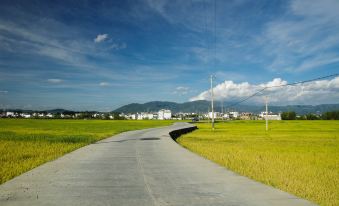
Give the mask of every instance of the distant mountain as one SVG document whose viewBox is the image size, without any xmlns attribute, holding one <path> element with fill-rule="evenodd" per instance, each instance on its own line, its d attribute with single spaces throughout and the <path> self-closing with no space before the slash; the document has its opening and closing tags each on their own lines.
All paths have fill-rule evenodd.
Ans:
<svg viewBox="0 0 339 206">
<path fill-rule="evenodd" d="M 207 112 L 210 107 L 210 102 L 203 100 L 181 103 L 161 101 L 154 101 L 142 104 L 136 103 L 129 104 L 121 107 L 113 111 L 115 112 L 132 113 L 143 112 L 156 112 L 162 109 L 170 109 L 173 113 L 184 112 Z M 275 112 L 294 111 L 298 114 L 317 113 L 321 113 L 329 111 L 339 110 L 339 104 L 322 104 L 314 106 L 310 105 L 298 105 L 276 106 L 269 106 L 269 111 Z M 230 108 L 226 105 L 232 104 L 229 102 L 224 102 L 224 111 L 231 111 L 248 112 L 259 113 L 265 109 L 263 104 L 262 106 L 255 105 L 237 105 Z M 216 112 L 221 112 L 222 108 L 222 102 L 215 102 L 214 106 Z"/>
<path fill-rule="evenodd" d="M 205 113 L 209 110 L 210 106 L 210 101 L 200 100 L 196 101 L 181 103 L 170 102 L 164 101 L 154 101 L 142 104 L 134 103 L 123 106 L 111 112 L 135 113 L 140 112 L 157 112 L 161 109 L 170 109 L 173 113 L 184 112 L 191 113 L 189 112 L 201 113 Z M 298 105 L 276 106 L 269 106 L 269 110 L 275 113 L 289 111 L 294 111 L 300 115 L 311 113 L 323 113 L 329 111 L 339 111 L 339 104 L 323 104 L 319 105 Z M 227 106 L 233 104 L 230 102 L 224 102 L 224 111 L 231 111 L 246 112 L 259 113 L 265 110 L 264 105 L 238 105 L 231 107 Z M 38 112 L 43 112 L 55 114 L 56 113 L 73 113 L 76 111 L 72 111 L 63 109 L 56 109 L 40 111 L 35 110 L 13 109 L 0 109 L 0 111 L 6 111 L 25 112 L 29 113 Z M 215 102 L 214 107 L 215 111 L 220 112 L 222 111 L 222 102 Z M 89 112 L 94 113 L 97 111 L 86 111 Z"/>
<path fill-rule="evenodd" d="M 36 112 L 45 113 L 50 113 L 54 114 L 58 113 L 62 114 L 60 113 L 69 113 L 82 112 L 86 112 L 95 113 L 98 111 L 75 111 L 63 109 L 57 108 L 59 109 L 42 110 L 35 110 L 19 109 L 0 109 L 0 111 L 10 111 L 22 113 L 32 113 Z"/>
<path fill-rule="evenodd" d="M 50 110 L 45 110 L 45 112 L 54 114 L 58 113 L 71 112 L 71 111 L 63 109 L 54 109 Z"/>
<path fill-rule="evenodd" d="M 182 103 L 169 102 L 157 101 L 151 101 L 153 102 L 143 103 L 145 104 L 134 103 L 123 106 L 113 111 L 116 112 L 132 113 L 141 112 L 156 112 L 160 110 L 161 109 L 169 109 L 173 112 L 177 113 L 178 112 L 198 112 L 207 111 L 210 104 L 208 101 L 198 101 Z"/>
</svg>

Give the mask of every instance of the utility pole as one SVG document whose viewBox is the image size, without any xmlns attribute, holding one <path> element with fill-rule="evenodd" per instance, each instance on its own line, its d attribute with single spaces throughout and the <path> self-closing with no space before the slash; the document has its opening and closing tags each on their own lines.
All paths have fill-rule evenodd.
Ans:
<svg viewBox="0 0 339 206">
<path fill-rule="evenodd" d="M 221 110 L 222 116 L 222 120 L 224 120 L 224 99 L 222 99 L 222 103 L 221 107 L 222 111 Z"/>
<path fill-rule="evenodd" d="M 208 116 L 207 114 L 208 119 L 208 123 L 210 123 L 210 118 L 209 114 L 210 110 L 210 107 L 208 107 Z"/>
<path fill-rule="evenodd" d="M 266 116 L 265 114 L 266 118 L 266 131 L 268 131 L 268 98 L 269 97 L 265 96 L 266 111 Z"/>
<path fill-rule="evenodd" d="M 212 128 L 214 131 L 214 104 L 213 100 L 214 102 L 213 87 L 213 75 L 210 76 L 211 88 L 211 103 L 212 117 Z"/>
</svg>

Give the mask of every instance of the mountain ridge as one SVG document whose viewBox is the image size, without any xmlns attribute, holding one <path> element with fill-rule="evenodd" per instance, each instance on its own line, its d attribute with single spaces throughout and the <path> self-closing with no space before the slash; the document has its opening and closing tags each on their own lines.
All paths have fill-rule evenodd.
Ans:
<svg viewBox="0 0 339 206">
<path fill-rule="evenodd" d="M 127 104 L 112 111 L 114 112 L 131 113 L 144 112 L 156 112 L 162 109 L 170 109 L 173 113 L 184 112 L 208 112 L 208 108 L 210 107 L 210 102 L 205 100 L 199 100 L 197 101 L 179 103 L 167 101 L 154 101 L 143 103 L 135 103 Z M 319 105 L 301 105 L 271 106 L 269 104 L 269 111 L 276 112 L 294 111 L 299 114 L 316 113 L 321 113 L 335 110 L 339 110 L 339 104 L 321 104 Z M 225 102 L 224 105 L 225 110 L 233 111 L 258 113 L 264 110 L 264 105 L 242 105 L 242 104 L 234 106 L 231 108 L 227 108 L 227 105 L 231 105 L 233 102 Z M 222 112 L 222 102 L 215 102 L 214 107 L 216 112 Z"/>
</svg>

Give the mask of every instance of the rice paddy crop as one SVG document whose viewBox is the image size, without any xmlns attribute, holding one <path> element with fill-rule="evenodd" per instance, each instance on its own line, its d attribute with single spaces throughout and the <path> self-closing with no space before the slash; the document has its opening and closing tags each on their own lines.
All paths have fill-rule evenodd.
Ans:
<svg viewBox="0 0 339 206">
<path fill-rule="evenodd" d="M 228 122 L 221 122 L 216 124 L 216 129 L 212 132 L 210 124 L 204 123 L 197 125 L 199 129 L 191 133 L 185 135 L 177 139 L 179 143 L 190 150 L 203 156 L 240 174 L 288 192 L 317 203 L 321 205 L 339 205 L 339 121 L 271 121 L 269 124 L 269 131 L 265 132 L 265 123 L 262 121 L 230 121 Z"/>
<path fill-rule="evenodd" d="M 46 162 L 54 159 L 74 150 L 86 145 L 121 132 L 160 126 L 165 126 L 171 124 L 171 121 L 155 121 L 151 120 L 145 121 L 122 120 L 124 121 L 100 120 L 46 120 L 24 119 L 0 119 L 0 184 L 20 174 Z"/>
</svg>

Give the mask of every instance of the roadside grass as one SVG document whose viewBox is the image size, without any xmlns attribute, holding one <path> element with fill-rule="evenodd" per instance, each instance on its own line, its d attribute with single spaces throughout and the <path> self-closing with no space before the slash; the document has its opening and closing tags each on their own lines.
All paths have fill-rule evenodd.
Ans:
<svg viewBox="0 0 339 206">
<path fill-rule="evenodd" d="M 206 123 L 197 124 L 199 129 L 191 133 L 185 135 L 177 139 L 178 143 L 186 148 L 203 156 L 240 174 L 288 192 L 322 205 L 328 205 L 330 206 L 339 205 L 339 121 L 269 121 L 269 131 L 265 132 L 265 125 L 264 121 L 233 121 L 217 123 L 214 131 L 211 130 L 211 125 Z"/>
<path fill-rule="evenodd" d="M 140 120 L 135 121 L 131 120 L 120 120 L 116 121 L 112 120 L 47 120 L 25 119 L 0 119 L 0 184 L 16 176 L 40 165 L 48 161 L 53 160 L 63 155 L 81 147 L 105 138 L 125 131 L 170 125 L 174 121 Z"/>
</svg>

